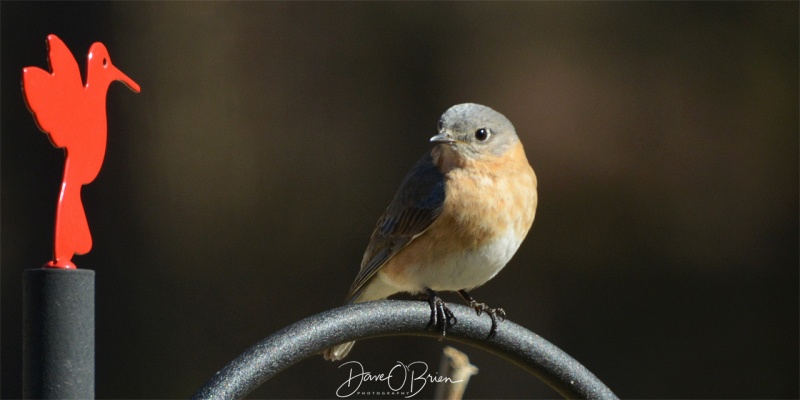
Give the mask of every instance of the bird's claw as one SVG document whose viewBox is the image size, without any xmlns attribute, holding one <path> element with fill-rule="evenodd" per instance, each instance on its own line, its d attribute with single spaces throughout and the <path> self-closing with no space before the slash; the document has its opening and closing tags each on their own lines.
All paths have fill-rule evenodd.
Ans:
<svg viewBox="0 0 800 400">
<path fill-rule="evenodd" d="M 469 306 L 475 310 L 477 315 L 479 316 L 486 312 L 486 314 L 490 316 L 492 323 L 490 331 L 486 339 L 492 339 L 497 333 L 498 321 L 503 322 L 506 318 L 506 314 L 503 308 L 492 308 L 484 303 L 479 303 L 475 300 L 471 300 Z"/>
<path fill-rule="evenodd" d="M 492 308 L 484 303 L 480 303 L 475 300 L 464 290 L 459 290 L 458 292 L 464 300 L 468 302 L 470 307 L 474 309 L 479 317 L 481 315 L 485 312 L 490 316 L 492 323 L 490 331 L 486 339 L 491 339 L 496 335 L 498 326 L 498 320 L 501 322 L 506 319 L 506 312 L 501 308 Z"/>
<path fill-rule="evenodd" d="M 444 301 L 437 295 L 435 291 L 428 289 L 428 302 L 431 308 L 431 316 L 427 328 L 431 330 L 436 330 L 441 332 L 441 341 L 445 338 L 447 329 L 457 323 L 457 319 L 450 309 L 449 309 Z"/>
</svg>

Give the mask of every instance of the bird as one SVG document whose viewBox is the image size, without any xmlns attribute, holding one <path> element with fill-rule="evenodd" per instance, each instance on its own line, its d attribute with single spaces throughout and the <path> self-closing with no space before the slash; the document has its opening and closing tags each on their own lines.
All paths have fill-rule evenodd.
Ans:
<svg viewBox="0 0 800 400">
<path fill-rule="evenodd" d="M 349 290 L 345 305 L 383 299 L 400 292 L 416 295 L 426 295 L 431 308 L 430 326 L 434 326 L 444 334 L 448 325 L 457 321 L 438 295 L 438 291 L 456 291 L 480 316 L 484 311 L 493 319 L 489 338 L 497 332 L 497 320 L 506 318 L 503 308 L 492 308 L 473 299 L 468 292 L 492 279 L 512 258 L 532 226 L 538 202 L 537 177 L 527 158 L 522 144 L 512 123 L 503 115 L 489 107 L 473 103 L 453 105 L 443 113 L 438 122 L 438 133 L 429 139 L 435 145 L 408 172 L 391 202 L 377 222 L 363 257 L 359 271 Z M 335 361 L 345 359 L 355 342 L 346 342 L 327 349 L 323 354 L 325 359 Z"/>
<path fill-rule="evenodd" d="M 24 67 L 22 75 L 22 87 L 26 104 L 40 130 L 47 133 L 52 144 L 56 147 L 65 149 L 66 154 L 61 188 L 56 211 L 54 257 L 46 266 L 71 269 L 76 268 L 71 259 L 74 254 L 87 254 L 92 246 L 92 240 L 81 198 L 81 187 L 93 181 L 98 174 L 103 163 L 107 139 L 106 96 L 109 85 L 114 81 L 120 81 L 135 92 L 140 92 L 140 86 L 112 64 L 106 47 L 98 42 L 91 45 L 88 55 L 86 80 L 84 84 L 75 58 L 62 40 L 52 33 L 47 38 L 49 64 L 52 73 L 37 67 Z"/>
</svg>

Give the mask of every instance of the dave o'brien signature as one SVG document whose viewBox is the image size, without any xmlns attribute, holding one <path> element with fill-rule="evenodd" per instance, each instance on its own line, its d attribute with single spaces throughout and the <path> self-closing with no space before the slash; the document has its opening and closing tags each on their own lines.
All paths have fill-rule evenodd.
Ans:
<svg viewBox="0 0 800 400">
<path fill-rule="evenodd" d="M 364 382 L 370 381 L 375 382 L 385 382 L 389 390 L 393 392 L 401 392 L 408 383 L 409 385 L 407 398 L 413 397 L 423 389 L 427 383 L 438 383 L 442 382 L 451 383 L 461 382 L 461 380 L 455 381 L 448 377 L 437 375 L 432 375 L 428 373 L 428 367 L 426 363 L 422 361 L 418 361 L 407 364 L 398 361 L 397 364 L 390 369 L 387 374 L 374 374 L 368 371 L 365 371 L 363 365 L 357 361 L 349 361 L 340 365 L 339 368 L 350 365 L 349 377 L 336 391 L 337 396 L 341 398 L 348 397 L 356 393 Z"/>
</svg>

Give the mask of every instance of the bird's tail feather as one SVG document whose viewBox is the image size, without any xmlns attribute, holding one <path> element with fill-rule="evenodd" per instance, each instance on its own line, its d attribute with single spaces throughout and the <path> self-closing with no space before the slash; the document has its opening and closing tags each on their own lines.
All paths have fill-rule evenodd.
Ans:
<svg viewBox="0 0 800 400">
<path fill-rule="evenodd" d="M 354 294 L 346 300 L 345 305 L 383 299 L 397 291 L 392 288 L 381 283 L 374 279 L 368 286 Z M 326 360 L 337 361 L 344 359 L 354 346 L 355 341 L 339 344 L 325 350 L 323 355 Z"/>
<path fill-rule="evenodd" d="M 344 359 L 348 354 L 356 342 L 352 341 L 348 342 L 334 346 L 325 350 L 323 357 L 327 360 L 332 361 L 338 361 Z"/>
<path fill-rule="evenodd" d="M 351 341 L 334 346 L 330 348 L 326 349 L 323 355 L 326 360 L 333 361 L 339 361 L 345 358 L 349 353 L 355 344 L 355 341 Z M 360 297 L 361 291 L 346 299 L 345 305 L 348 305 L 364 301 Z"/>
</svg>

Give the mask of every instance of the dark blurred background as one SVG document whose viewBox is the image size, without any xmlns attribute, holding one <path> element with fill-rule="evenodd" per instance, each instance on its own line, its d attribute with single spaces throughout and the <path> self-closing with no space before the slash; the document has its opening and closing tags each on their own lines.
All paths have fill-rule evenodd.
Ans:
<svg viewBox="0 0 800 400">
<path fill-rule="evenodd" d="M 623 398 L 798 398 L 798 389 L 798 198 L 798 2 L 333 3 L 189 2 L 59 3 L 1 2 L 2 69 L 2 398 L 21 396 L 21 286 L 23 270 L 42 266 L 51 256 L 54 213 L 64 157 L 36 127 L 20 93 L 21 68 L 47 65 L 46 34 L 59 34 L 84 67 L 89 45 L 98 40 L 108 45 L 113 63 L 143 87 L 138 95 L 115 83 L 108 93 L 108 145 L 103 171 L 82 192 L 95 245 L 89 254 L 73 258 L 77 265 L 97 272 L 97 397 L 102 398 L 185 398 L 248 346 L 294 321 L 340 305 L 355 274 L 372 228 L 410 166 L 429 148 L 438 116 L 452 104 L 475 101 L 495 108 L 513 121 L 539 178 L 540 205 L 533 229 L 508 268 L 474 294 L 479 300 L 504 307 L 514 321 L 542 335 L 580 361 Z M 470 382 L 466 396 L 482 398 L 556 397 L 556 393 L 513 365 L 475 349 L 458 345 L 481 371 Z M 346 373 L 317 356 L 293 367 L 266 383 L 252 397 L 283 398 L 333 398 Z M 443 344 L 429 338 L 381 338 L 359 343 L 350 356 L 375 373 L 386 371 L 398 361 L 437 364 Z M 432 396 L 432 385 L 419 396 Z"/>
</svg>

